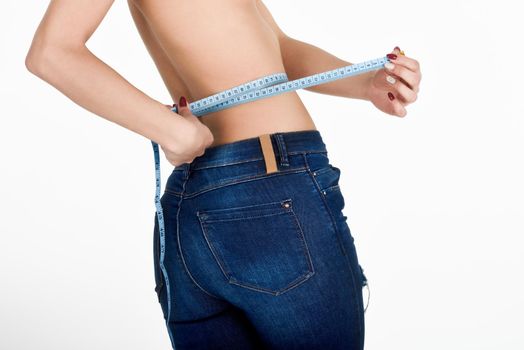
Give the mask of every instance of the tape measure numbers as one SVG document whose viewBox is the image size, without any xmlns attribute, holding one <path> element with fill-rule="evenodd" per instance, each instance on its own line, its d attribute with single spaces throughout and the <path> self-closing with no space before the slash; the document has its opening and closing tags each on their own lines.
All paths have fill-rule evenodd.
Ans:
<svg viewBox="0 0 524 350">
<path fill-rule="evenodd" d="M 191 111 L 197 117 L 245 103 L 312 86 L 318 85 L 382 68 L 390 60 L 386 56 L 358 63 L 300 78 L 289 82 L 286 73 L 277 73 L 258 78 L 188 104 Z M 160 202 L 161 194 L 161 181 L 159 147 L 157 143 L 151 140 L 154 154 L 156 184 L 155 201 L 156 213 L 158 221 L 160 248 L 159 264 L 164 278 L 167 296 L 167 316 L 166 323 L 171 340 L 174 345 L 174 339 L 169 327 L 171 311 L 171 296 L 169 280 L 166 269 L 163 263 L 165 254 L 165 232 L 163 210 Z M 177 105 L 170 110 L 177 112 Z"/>
<path fill-rule="evenodd" d="M 189 104 L 190 109 L 195 116 L 200 116 L 235 106 L 241 104 L 295 90 L 313 86 L 356 75 L 382 68 L 389 59 L 385 56 L 380 58 L 346 66 L 328 71 L 297 79 L 289 82 L 286 73 L 278 73 L 259 78 L 223 91 L 194 102 Z M 176 106 L 171 111 L 177 112 Z"/>
</svg>

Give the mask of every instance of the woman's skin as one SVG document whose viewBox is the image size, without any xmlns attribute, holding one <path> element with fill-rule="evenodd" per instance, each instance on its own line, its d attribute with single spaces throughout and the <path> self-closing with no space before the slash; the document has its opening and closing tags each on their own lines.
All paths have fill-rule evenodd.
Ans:
<svg viewBox="0 0 524 350">
<path fill-rule="evenodd" d="M 182 95 L 189 103 L 253 79 L 279 72 L 286 72 L 290 80 L 352 64 L 317 47 L 287 36 L 277 24 L 262 0 L 128 0 L 129 9 L 142 39 L 156 66 L 172 98 L 179 105 L 179 112 L 174 114 L 166 104 L 146 95 L 91 52 L 85 45 L 115 0 L 52 0 L 37 29 L 25 61 L 28 70 L 55 87 L 77 104 L 98 115 L 158 143 L 169 161 L 174 166 L 190 161 L 204 153 L 206 148 L 256 136 L 266 133 L 316 129 L 314 122 L 298 95 L 295 91 L 243 104 L 197 118 L 181 102 Z M 336 96 L 368 100 L 382 112 L 403 118 L 407 113 L 405 107 L 416 100 L 421 76 L 419 64 L 416 60 L 400 54 L 398 47 L 389 53 L 396 55 L 392 71 L 385 68 L 308 88 L 309 91 Z M 395 78 L 393 83 L 387 81 L 388 76 Z"/>
</svg>

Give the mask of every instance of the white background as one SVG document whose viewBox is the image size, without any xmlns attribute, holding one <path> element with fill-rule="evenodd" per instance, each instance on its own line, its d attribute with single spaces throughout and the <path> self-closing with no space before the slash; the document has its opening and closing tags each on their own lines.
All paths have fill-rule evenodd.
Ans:
<svg viewBox="0 0 524 350">
<path fill-rule="evenodd" d="M 353 63 L 386 55 L 396 44 L 421 63 L 422 79 L 418 101 L 408 107 L 408 115 L 402 119 L 382 113 L 368 102 L 299 91 L 327 144 L 332 163 L 342 169 L 341 186 L 346 199 L 345 210 L 363 268 L 370 282 L 371 298 L 366 317 L 366 349 L 524 349 L 524 298 L 523 270 L 524 218 L 523 117 L 522 30 L 516 1 L 360 1 L 265 1 L 279 24 L 291 36 L 310 43 Z M 25 69 L 24 58 L 48 2 L 3 0 L 0 13 L 0 103 L 0 349 L 169 349 L 169 340 L 154 289 L 152 238 L 154 219 L 154 167 L 151 141 L 88 112 Z M 136 31 L 125 1 L 117 1 L 87 45 L 92 51 L 139 88 L 160 102 L 172 102 Z M 164 183 L 172 167 L 163 157 L 162 172 Z"/>
</svg>

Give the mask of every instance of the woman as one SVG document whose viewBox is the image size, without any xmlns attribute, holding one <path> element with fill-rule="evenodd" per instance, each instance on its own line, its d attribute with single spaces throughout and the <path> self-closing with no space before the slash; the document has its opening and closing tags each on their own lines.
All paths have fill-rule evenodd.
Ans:
<svg viewBox="0 0 524 350">
<path fill-rule="evenodd" d="M 350 64 L 316 47 L 287 36 L 279 27 L 261 0 L 180 0 L 174 1 L 128 0 L 130 11 L 138 30 L 174 101 L 178 101 L 177 113 L 141 92 L 89 51 L 85 44 L 112 5 L 113 0 L 52 0 L 37 30 L 26 59 L 26 68 L 62 92 L 77 104 L 158 144 L 174 168 L 161 199 L 165 225 L 164 242 L 160 240 L 158 218 L 155 214 L 154 241 L 156 289 L 173 348 L 182 349 L 362 349 L 364 345 L 364 308 L 361 288 L 366 282 L 343 211 L 344 199 L 338 183 L 340 170 L 329 163 L 326 147 L 308 112 L 295 91 L 214 112 L 199 118 L 192 114 L 188 103 L 269 74 L 285 72 L 290 80 Z M 386 68 L 312 87 L 307 90 L 330 95 L 368 100 L 383 112 L 400 117 L 406 116 L 405 107 L 416 100 L 421 76 L 418 61 L 404 56 L 397 46 L 388 56 L 392 62 Z"/>
</svg>

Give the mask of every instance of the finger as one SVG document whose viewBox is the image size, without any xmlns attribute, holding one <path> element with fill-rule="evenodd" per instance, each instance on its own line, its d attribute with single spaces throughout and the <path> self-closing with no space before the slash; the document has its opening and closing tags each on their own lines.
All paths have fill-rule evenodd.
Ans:
<svg viewBox="0 0 524 350">
<path fill-rule="evenodd" d="M 387 54 L 387 58 L 394 64 L 403 66 L 414 72 L 418 72 L 420 69 L 420 65 L 418 61 L 412 58 L 402 55 L 393 53 L 393 54 L 389 53 L 391 54 Z"/>
<path fill-rule="evenodd" d="M 390 91 L 394 92 L 399 98 L 402 103 L 407 104 L 412 103 L 416 100 L 417 96 L 417 92 L 412 89 L 408 86 L 401 80 L 398 79 L 394 76 L 389 74 L 386 70 L 382 69 L 382 70 L 377 71 L 374 81 L 374 85 L 377 89 L 382 90 L 386 92 Z"/>
<path fill-rule="evenodd" d="M 373 81 L 375 87 L 381 90 L 386 91 L 391 91 L 392 86 L 396 86 L 396 84 L 400 83 L 404 84 L 407 88 L 411 88 L 403 82 L 403 80 L 394 75 L 390 74 L 389 74 L 388 70 L 384 69 L 380 69 L 382 70 L 377 71 Z"/>
<path fill-rule="evenodd" d="M 402 50 L 397 46 L 395 46 L 394 50 L 393 48 L 393 53 L 394 53 L 398 55 L 405 55 L 404 51 Z"/>
<path fill-rule="evenodd" d="M 394 77 L 389 75 L 386 79 L 387 84 L 389 85 L 388 88 L 390 91 L 394 92 L 396 97 L 404 104 L 409 104 L 415 102 L 417 98 L 417 94 L 409 87 L 399 80 Z"/>
<path fill-rule="evenodd" d="M 179 100 L 178 107 L 178 114 L 179 114 L 183 116 L 191 116 L 192 114 L 192 112 L 190 110 L 189 104 L 185 96 L 181 96 Z"/>
<path fill-rule="evenodd" d="M 392 62 L 386 62 L 384 66 L 388 74 L 392 75 L 401 80 L 409 87 L 416 92 L 420 81 L 419 78 L 419 74 L 410 70 L 403 66 Z"/>
<path fill-rule="evenodd" d="M 390 104 L 389 108 L 388 113 L 399 117 L 404 117 L 407 113 L 406 109 L 405 108 L 399 100 L 398 100 L 393 92 L 388 92 L 388 97 L 390 101 Z"/>
<path fill-rule="evenodd" d="M 411 86 L 411 89 L 417 93 L 419 92 L 420 88 L 420 82 L 422 79 L 422 75 L 420 72 L 420 65 L 418 65 L 418 68 L 416 72 L 415 83 L 411 82 L 409 83 L 405 81 L 404 82 L 409 86 Z M 396 46 L 395 47 L 392 52 L 398 56 L 406 56 L 406 55 L 403 50 L 400 49 L 400 47 Z M 415 62 L 418 64 L 418 61 Z M 401 78 L 401 80 L 405 80 L 403 79 Z"/>
</svg>

